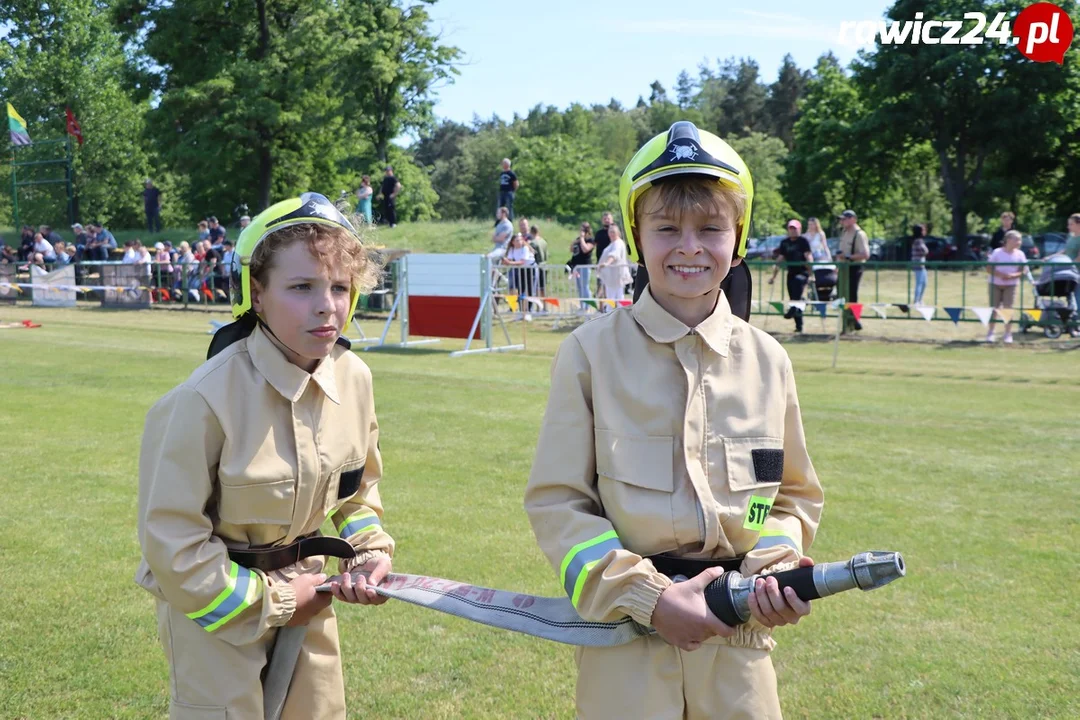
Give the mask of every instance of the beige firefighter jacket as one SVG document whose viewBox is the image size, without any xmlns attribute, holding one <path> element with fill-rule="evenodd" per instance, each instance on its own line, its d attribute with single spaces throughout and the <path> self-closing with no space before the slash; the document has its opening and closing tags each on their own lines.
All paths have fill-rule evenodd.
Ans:
<svg viewBox="0 0 1080 720">
<path fill-rule="evenodd" d="M 745 574 L 791 568 L 811 544 L 820 519 L 824 495 L 807 452 L 791 363 L 785 351 L 772 337 L 732 315 L 726 296 L 721 295 L 713 314 L 692 330 L 665 311 L 647 289 L 637 303 L 579 327 L 561 345 L 552 366 L 550 395 L 525 496 L 525 507 L 537 538 L 577 610 L 587 620 L 612 621 L 626 615 L 648 626 L 658 597 L 671 582 L 644 557 L 661 554 L 718 560 L 746 555 L 740 570 Z M 772 638 L 758 623 L 742 626 L 730 644 L 771 650 Z"/>
<path fill-rule="evenodd" d="M 287 624 L 295 609 L 295 594 L 287 582 L 303 572 L 323 572 L 323 558 L 311 558 L 268 575 L 230 561 L 227 550 L 291 542 L 318 529 L 329 516 L 336 531 L 359 551 L 358 558 L 341 562 L 343 571 L 370 559 L 375 552 L 393 553 L 394 541 L 381 527 L 382 509 L 377 485 L 383 473 L 370 370 L 355 354 L 338 344 L 311 374 L 290 363 L 260 326 L 252 334 L 210 359 L 151 408 L 146 419 L 139 466 L 138 535 L 143 554 L 135 582 L 227 642 L 239 645 L 254 641 L 273 627 Z"/>
</svg>

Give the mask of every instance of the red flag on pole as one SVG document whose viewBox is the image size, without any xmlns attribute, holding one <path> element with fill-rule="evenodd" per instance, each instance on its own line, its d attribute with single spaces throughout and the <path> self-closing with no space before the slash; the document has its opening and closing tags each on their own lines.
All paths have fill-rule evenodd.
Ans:
<svg viewBox="0 0 1080 720">
<path fill-rule="evenodd" d="M 72 111 L 69 107 L 66 107 L 67 128 L 67 132 L 76 138 L 80 146 L 82 146 L 84 141 L 81 128 Z"/>
</svg>

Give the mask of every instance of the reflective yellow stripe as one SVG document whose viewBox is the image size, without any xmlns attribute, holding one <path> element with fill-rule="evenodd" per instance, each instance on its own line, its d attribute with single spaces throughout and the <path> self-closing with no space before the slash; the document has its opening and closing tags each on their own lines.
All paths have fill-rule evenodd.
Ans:
<svg viewBox="0 0 1080 720">
<path fill-rule="evenodd" d="M 560 580 L 568 596 L 576 608 L 583 587 L 590 571 L 602 557 L 612 550 L 623 549 L 615 531 L 611 530 L 591 539 L 578 544 L 571 548 L 561 563 L 560 572 Z"/>
<path fill-rule="evenodd" d="M 262 581 L 260 576 L 234 562 L 230 562 L 230 571 L 225 589 L 209 604 L 205 608 L 186 615 L 210 633 L 220 627 L 249 607 L 262 595 Z"/>
<path fill-rule="evenodd" d="M 381 525 L 381 522 L 376 512 L 370 508 L 365 508 L 347 517 L 337 526 L 337 530 L 339 537 L 346 538 L 372 525 Z"/>
</svg>

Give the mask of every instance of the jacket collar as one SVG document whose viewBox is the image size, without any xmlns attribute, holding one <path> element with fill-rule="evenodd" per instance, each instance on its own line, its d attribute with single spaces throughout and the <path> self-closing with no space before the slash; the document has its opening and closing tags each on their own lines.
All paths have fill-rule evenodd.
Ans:
<svg viewBox="0 0 1080 720">
<path fill-rule="evenodd" d="M 286 399 L 293 403 L 297 403 L 304 393 L 310 381 L 314 381 L 330 401 L 340 405 L 334 370 L 334 355 L 337 354 L 336 346 L 329 356 L 320 362 L 313 373 L 309 373 L 289 362 L 283 352 L 273 341 L 260 323 L 253 331 L 247 341 L 248 352 L 257 371 L 262 374 L 274 389 Z"/>
<path fill-rule="evenodd" d="M 691 329 L 667 312 L 652 296 L 651 289 L 647 286 L 632 308 L 633 317 L 651 338 L 657 342 L 667 344 L 672 343 L 692 332 L 698 334 L 714 352 L 726 357 L 728 353 L 733 325 L 733 318 L 728 301 L 722 290 L 713 312 L 695 328 Z"/>
</svg>

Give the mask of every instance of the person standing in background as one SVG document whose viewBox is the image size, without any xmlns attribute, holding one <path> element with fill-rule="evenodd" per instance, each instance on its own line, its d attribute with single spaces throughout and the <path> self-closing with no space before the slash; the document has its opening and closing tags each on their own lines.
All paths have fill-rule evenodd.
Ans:
<svg viewBox="0 0 1080 720">
<path fill-rule="evenodd" d="M 990 276 L 991 290 L 991 306 L 996 309 L 1009 309 L 1013 308 L 1020 279 L 1024 273 L 1022 269 L 1026 264 L 1026 256 L 1020 248 L 1022 237 L 1018 231 L 1011 230 L 1004 234 L 1005 246 L 994 250 L 989 257 L 987 270 Z M 1011 317 L 1005 320 L 1004 341 L 1007 345 L 1013 342 L 1011 331 Z M 986 342 L 992 343 L 996 340 L 994 332 L 995 320 L 992 314 L 988 327 Z"/>
<path fill-rule="evenodd" d="M 369 225 L 372 221 L 372 197 L 374 193 L 371 183 L 369 175 L 363 175 L 361 181 L 360 187 L 357 189 L 356 194 L 358 200 L 356 208 L 356 213 L 363 216 Z"/>
<path fill-rule="evenodd" d="M 575 281 L 579 299 L 591 298 L 590 286 L 590 267 L 593 263 L 593 253 L 594 247 L 591 225 L 587 222 L 582 222 L 578 237 L 572 242 L 570 250 L 572 256 L 568 265 Z"/>
<path fill-rule="evenodd" d="M 147 233 L 157 233 L 161 232 L 160 208 L 161 203 L 160 196 L 160 191 L 155 187 L 150 179 L 146 179 L 144 185 L 143 197 L 144 201 L 144 207 L 147 223 Z"/>
<path fill-rule="evenodd" d="M 840 237 L 839 250 L 836 256 L 837 261 L 844 261 L 848 263 L 847 271 L 848 287 L 846 301 L 850 303 L 858 303 L 858 291 L 865 263 L 869 258 L 869 243 L 867 235 L 857 223 L 857 215 L 853 210 L 847 209 L 841 215 L 841 222 L 843 229 Z M 854 318 L 850 310 L 845 310 L 848 320 L 855 330 L 862 330 L 862 326 L 858 319 Z"/>
<path fill-rule="evenodd" d="M 503 158 L 501 165 L 501 170 L 499 182 L 498 207 L 506 207 L 508 210 L 508 216 L 512 221 L 513 217 L 513 208 L 516 191 L 520 185 L 516 174 L 511 169 L 511 162 L 509 158 Z"/>
<path fill-rule="evenodd" d="M 1010 211 L 1005 211 L 1000 217 L 1001 226 L 995 232 L 992 237 L 991 244 L 992 250 L 1004 246 L 1004 235 L 1010 230 L 1014 229 L 1015 219 L 1015 214 Z"/>
<path fill-rule="evenodd" d="M 382 199 L 382 218 L 391 228 L 395 227 L 397 223 L 396 206 L 396 199 L 403 187 L 394 174 L 393 167 L 388 165 L 385 169 L 385 172 L 380 191 Z"/>
<path fill-rule="evenodd" d="M 913 301 L 913 305 L 918 306 L 922 304 L 922 299 L 927 283 L 926 258 L 928 254 L 928 247 L 925 242 L 925 226 L 920 223 L 912 227 L 913 238 L 911 249 L 911 260 L 915 283 Z"/>
</svg>

